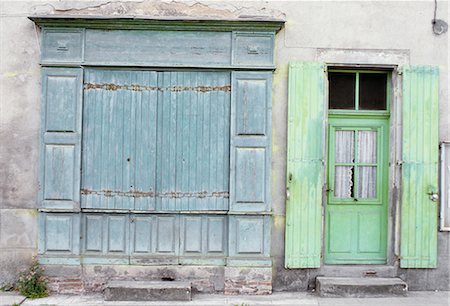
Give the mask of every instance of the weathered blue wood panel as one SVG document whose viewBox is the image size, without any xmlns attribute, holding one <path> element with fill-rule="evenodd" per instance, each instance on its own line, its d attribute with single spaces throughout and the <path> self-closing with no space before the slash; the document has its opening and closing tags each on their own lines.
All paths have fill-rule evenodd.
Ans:
<svg viewBox="0 0 450 306">
<path fill-rule="evenodd" d="M 149 65 L 150 62 L 152 66 L 187 66 L 191 67 L 200 66 L 229 66 L 231 59 L 231 32 L 206 32 L 184 31 L 161 31 L 121 30 L 111 31 L 88 29 L 86 33 L 85 63 L 90 63 L 98 65 Z"/>
<path fill-rule="evenodd" d="M 39 244 L 38 248 L 39 254 L 45 254 L 49 255 L 56 254 L 60 254 L 66 256 L 77 256 L 80 252 L 79 242 L 80 232 L 80 221 L 78 212 L 74 214 L 66 213 L 39 213 Z"/>
<path fill-rule="evenodd" d="M 82 233 L 81 237 L 83 254 L 82 262 L 90 264 L 129 264 L 129 243 L 130 239 L 129 230 L 130 224 L 129 219 L 129 215 L 125 214 L 104 214 L 91 213 L 82 215 Z"/>
<path fill-rule="evenodd" d="M 42 72 L 42 102 L 41 115 L 42 119 L 41 132 L 41 147 L 39 207 L 46 208 L 72 210 L 79 210 L 80 166 L 80 160 L 81 148 L 80 144 L 81 134 L 81 115 L 82 69 L 46 68 Z"/>
<path fill-rule="evenodd" d="M 236 148 L 236 172 L 235 199 L 236 203 L 265 203 L 265 187 L 266 183 L 265 168 L 265 148 Z M 252 186 L 248 186 L 250 182 Z"/>
<path fill-rule="evenodd" d="M 50 75 L 47 77 L 46 106 L 46 111 L 45 132 L 77 132 L 77 111 L 79 100 L 77 100 L 78 79 L 71 76 L 54 76 Z"/>
<path fill-rule="evenodd" d="M 155 246 L 155 253 L 160 254 L 173 255 L 177 255 L 179 250 L 179 222 L 177 216 L 157 216 L 156 219 L 156 228 L 155 235 L 156 233 Z"/>
<path fill-rule="evenodd" d="M 155 143 L 156 125 L 156 91 L 144 89 L 156 87 L 156 72 L 142 71 L 87 70 L 85 78 L 85 102 L 83 129 L 84 134 L 83 141 L 84 154 L 82 166 L 83 170 L 82 183 L 82 207 L 92 208 L 153 210 L 154 206 L 156 151 Z"/>
<path fill-rule="evenodd" d="M 274 66 L 274 52 L 273 54 L 274 38 L 275 34 L 273 33 L 238 32 L 233 32 L 233 57 L 232 64 L 238 66 Z"/>
<path fill-rule="evenodd" d="M 101 70 L 87 70 L 85 80 L 85 101 L 83 130 L 84 134 L 83 141 L 84 145 L 82 187 L 82 207 L 87 208 L 138 210 L 201 210 L 228 210 L 228 203 L 230 96 L 230 74 L 221 72 L 162 72 Z"/>
<path fill-rule="evenodd" d="M 67 215 L 63 216 L 50 216 L 52 215 L 46 217 L 46 251 L 63 251 L 70 252 L 72 248 L 72 216 Z"/>
<path fill-rule="evenodd" d="M 264 258 L 266 258 L 266 262 L 270 253 L 270 216 L 229 216 L 229 256 L 239 258 L 248 258 L 248 264 L 257 265 L 258 263 L 258 258 L 260 258 L 263 265 L 265 262 Z"/>
<path fill-rule="evenodd" d="M 107 216 L 108 228 L 108 238 L 106 248 L 108 253 L 122 253 L 127 254 L 129 240 L 128 239 L 128 227 L 129 229 L 128 216 L 126 215 L 114 215 L 110 216 Z"/>
<path fill-rule="evenodd" d="M 157 172 L 157 210 L 167 211 L 174 210 L 228 210 L 229 145 L 230 89 L 230 73 L 218 72 L 163 72 L 158 75 L 158 83 L 159 95 L 158 99 Z"/>
<path fill-rule="evenodd" d="M 198 254 L 202 253 L 203 236 L 202 225 L 202 216 L 186 216 L 182 218 L 181 234 L 183 238 L 180 243 L 181 245 L 181 250 L 185 255 Z"/>
<path fill-rule="evenodd" d="M 206 233 L 207 237 L 206 242 L 207 240 L 206 252 L 210 254 L 221 254 L 226 255 L 227 250 L 226 246 L 227 246 L 227 221 L 226 217 L 222 216 L 208 216 L 207 219 Z"/>
<path fill-rule="evenodd" d="M 133 216 L 132 229 L 132 253 L 139 254 L 148 254 L 152 253 L 152 244 L 153 220 L 152 216 L 145 215 L 143 216 Z"/>
<path fill-rule="evenodd" d="M 267 91 L 266 85 L 266 80 L 238 80 L 237 85 L 239 90 L 236 94 L 238 103 L 236 105 L 236 131 L 238 135 L 259 135 L 266 136 L 266 115 L 267 107 L 266 103 L 271 103 L 267 99 L 266 95 Z"/>
<path fill-rule="evenodd" d="M 270 199 L 271 139 L 271 72 L 233 72 L 232 80 L 233 88 L 231 115 L 231 138 L 230 189 L 230 211 L 270 211 Z"/>
<path fill-rule="evenodd" d="M 74 182 L 74 174 L 79 170 L 75 168 L 75 156 L 76 154 L 74 145 L 49 145 L 51 144 L 45 146 L 44 160 L 46 166 L 44 172 L 44 184 L 45 188 L 44 193 L 44 198 L 49 201 L 61 200 L 65 200 L 69 201 L 75 197 L 73 188 Z"/>
<path fill-rule="evenodd" d="M 45 28 L 42 33 L 41 60 L 42 64 L 55 62 L 62 63 L 79 63 L 83 60 L 84 42 L 84 30 L 82 29 L 59 28 L 55 29 L 49 28 Z"/>
<path fill-rule="evenodd" d="M 102 252 L 103 248 L 104 233 L 103 226 L 103 215 L 85 215 L 84 222 L 84 237 L 85 242 L 84 249 L 85 252 Z"/>
</svg>

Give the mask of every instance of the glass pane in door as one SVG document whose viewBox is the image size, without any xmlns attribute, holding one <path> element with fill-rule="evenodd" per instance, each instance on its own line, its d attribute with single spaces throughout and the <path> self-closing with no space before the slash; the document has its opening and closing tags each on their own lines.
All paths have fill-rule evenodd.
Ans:
<svg viewBox="0 0 450 306">
<path fill-rule="evenodd" d="M 354 167 L 350 166 L 335 166 L 334 189 L 334 196 L 337 198 L 353 198 L 354 172 Z"/>
<path fill-rule="evenodd" d="M 354 131 L 336 131 L 335 136 L 335 163 L 354 163 Z"/>
<path fill-rule="evenodd" d="M 377 167 L 373 166 L 359 166 L 358 169 L 357 182 L 358 180 L 357 189 L 357 193 L 356 198 L 376 198 L 377 188 L 376 184 L 377 178 L 376 179 L 377 173 Z"/>
<path fill-rule="evenodd" d="M 358 162 L 361 163 L 377 163 L 377 131 L 359 131 L 358 134 Z"/>
</svg>

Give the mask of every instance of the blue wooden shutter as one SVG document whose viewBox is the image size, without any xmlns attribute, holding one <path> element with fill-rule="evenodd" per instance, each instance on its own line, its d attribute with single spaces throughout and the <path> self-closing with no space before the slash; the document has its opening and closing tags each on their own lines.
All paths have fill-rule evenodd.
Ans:
<svg viewBox="0 0 450 306">
<path fill-rule="evenodd" d="M 286 215 L 286 231 L 285 264 L 286 268 L 311 268 L 320 267 L 322 235 L 322 197 L 323 175 L 324 145 L 324 130 L 323 126 L 324 114 L 324 65 L 319 63 L 294 62 L 289 65 L 288 129 L 287 168 L 287 190 L 290 195 L 287 200 Z"/>
<path fill-rule="evenodd" d="M 156 185 L 155 179 L 156 165 L 157 83 L 157 72 L 147 71 L 131 71 L 88 69 L 85 76 L 83 132 L 83 151 L 82 166 L 83 170 L 82 185 L 82 208 L 97 208 L 135 210 L 154 210 Z"/>
<path fill-rule="evenodd" d="M 270 200 L 271 132 L 271 72 L 232 72 L 232 86 L 233 90 L 231 112 L 231 140 L 230 192 L 230 211 L 270 211 Z"/>
<path fill-rule="evenodd" d="M 59 210 L 71 210 L 78 211 L 80 207 L 80 160 L 81 148 L 82 76 L 82 69 L 76 68 L 43 68 L 42 75 L 41 135 L 41 150 L 39 204 L 40 208 Z"/>
<path fill-rule="evenodd" d="M 439 71 L 438 67 L 414 66 L 408 66 L 403 69 L 403 119 L 402 186 L 401 225 L 401 256 L 400 267 L 405 268 L 434 268 L 437 264 L 437 220 L 438 204 L 430 199 L 431 194 L 438 192 L 438 145 L 439 92 L 438 88 L 439 78 Z"/>
</svg>

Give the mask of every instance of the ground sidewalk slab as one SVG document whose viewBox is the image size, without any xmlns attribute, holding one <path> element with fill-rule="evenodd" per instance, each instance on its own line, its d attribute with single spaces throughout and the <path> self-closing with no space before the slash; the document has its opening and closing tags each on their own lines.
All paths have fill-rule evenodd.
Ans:
<svg viewBox="0 0 450 306">
<path fill-rule="evenodd" d="M 322 298 L 310 293 L 304 292 L 276 292 L 271 295 L 261 296 L 228 296 L 221 294 L 201 294 L 193 295 L 192 301 L 181 302 L 167 301 L 143 302 L 130 302 L 104 301 L 103 296 L 99 294 L 91 295 L 56 295 L 41 299 L 31 300 L 27 299 L 21 306 L 105 306 L 195 306 L 214 306 L 218 305 L 237 306 L 245 305 L 256 306 L 268 306 L 272 305 L 281 306 L 301 306 L 305 305 L 324 306 L 429 306 L 450 306 L 450 292 L 438 292 L 422 291 L 420 292 L 409 292 L 407 297 L 371 298 Z"/>
<path fill-rule="evenodd" d="M 0 306 L 10 306 L 16 304 L 21 304 L 26 298 L 18 293 L 16 292 L 0 292 Z"/>
</svg>

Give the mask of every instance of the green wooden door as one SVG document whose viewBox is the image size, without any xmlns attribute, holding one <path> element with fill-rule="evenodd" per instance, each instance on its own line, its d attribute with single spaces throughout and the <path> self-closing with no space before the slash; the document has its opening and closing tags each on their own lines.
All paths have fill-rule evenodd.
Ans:
<svg viewBox="0 0 450 306">
<path fill-rule="evenodd" d="M 328 181 L 326 219 L 325 263 L 332 264 L 380 264 L 386 262 L 387 227 L 388 148 L 388 119 L 345 116 L 336 118 L 330 117 L 329 122 Z"/>
</svg>

